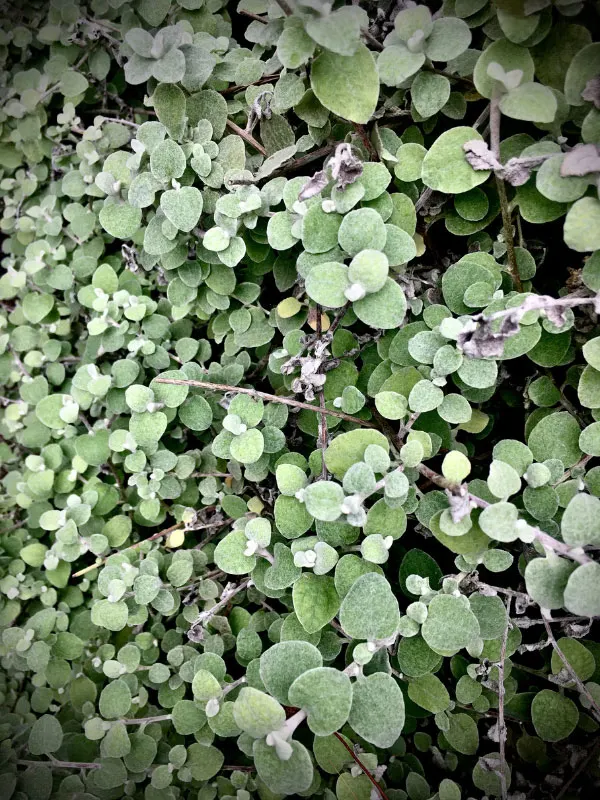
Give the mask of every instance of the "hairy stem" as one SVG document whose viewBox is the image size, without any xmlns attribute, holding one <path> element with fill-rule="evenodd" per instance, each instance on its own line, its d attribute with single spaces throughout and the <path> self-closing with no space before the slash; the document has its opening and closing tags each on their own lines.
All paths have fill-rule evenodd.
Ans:
<svg viewBox="0 0 600 800">
<path fill-rule="evenodd" d="M 546 548 L 553 551 L 562 556 L 568 557 L 581 564 L 590 562 L 592 559 L 577 548 L 573 548 L 560 541 L 538 528 L 533 526 L 529 526 L 529 532 Z M 421 463 L 417 468 L 422 475 L 428 478 L 431 482 L 448 491 L 457 490 L 457 486 L 425 465 Z M 484 509 L 492 504 L 473 494 L 469 494 L 468 496 L 471 503 L 480 508 Z"/>
<path fill-rule="evenodd" d="M 517 291 L 522 292 L 522 285 L 517 265 L 514 244 L 511 218 L 505 184 L 502 178 L 496 174 L 496 184 L 500 203 L 509 269 Z M 498 96 L 494 96 L 490 102 L 490 140 L 492 152 L 499 161 L 500 155 L 500 127 L 501 115 Z"/>
<path fill-rule="evenodd" d="M 325 403 L 324 391 L 321 387 L 318 392 L 319 407 L 320 407 L 318 431 L 318 445 L 321 451 L 322 460 L 321 475 L 322 480 L 326 480 L 328 476 L 327 468 L 325 460 L 325 453 L 328 443 L 328 431 Z M 316 326 L 317 341 L 321 341 L 323 336 L 322 325 L 322 310 L 320 305 L 316 305 Z"/>
<path fill-rule="evenodd" d="M 75 762 L 55 760 L 41 761 L 20 759 L 15 762 L 19 765 L 28 766 L 43 766 L 57 769 L 61 768 L 68 769 L 97 769 L 103 766 L 99 763 L 89 762 Z"/>
<path fill-rule="evenodd" d="M 542 618 L 549 641 L 562 662 L 565 668 L 573 680 L 581 694 L 585 696 L 591 706 L 592 713 L 600 723 L 600 707 L 590 692 L 574 670 L 572 666 L 565 656 L 557 642 L 550 625 L 552 618 L 545 615 L 542 610 Z"/>
<path fill-rule="evenodd" d="M 343 736 L 337 732 L 333 734 L 349 753 L 354 761 L 358 765 L 374 787 L 380 796 L 381 800 L 389 800 L 386 794 L 374 777 L 371 772 L 367 769 L 353 749 L 345 740 Z"/>
<path fill-rule="evenodd" d="M 234 122 L 231 120 L 227 119 L 226 123 L 227 127 L 242 138 L 248 144 L 264 156 L 266 157 L 267 153 L 265 148 L 249 133 L 240 127 Z"/>
<path fill-rule="evenodd" d="M 209 624 L 212 618 L 219 613 L 220 610 L 227 606 L 230 601 L 234 596 L 248 588 L 252 583 L 252 579 L 248 578 L 237 585 L 233 583 L 228 583 L 222 591 L 220 600 L 213 606 L 209 609 L 201 612 L 197 620 L 192 625 L 190 630 L 196 635 Z"/>
<path fill-rule="evenodd" d="M 172 714 L 165 714 L 152 717 L 122 719 L 121 722 L 126 725 L 143 725 L 158 722 L 168 721 L 172 719 Z"/>
<path fill-rule="evenodd" d="M 168 535 L 174 531 L 185 527 L 185 523 L 181 522 L 162 530 L 155 534 L 131 545 L 116 552 L 124 552 L 128 550 L 135 550 L 145 543 L 154 541 Z M 107 560 L 107 558 L 96 561 L 95 563 L 73 574 L 73 577 L 79 577 L 89 572 L 102 566 Z M 232 519 L 229 519 L 205 524 L 198 526 L 194 526 L 191 530 L 197 531 L 225 525 L 233 521 Z M 208 506 L 205 510 L 210 509 Z"/>
<path fill-rule="evenodd" d="M 321 409 L 311 404 L 296 400 L 251 389 L 229 385 L 192 380 L 176 379 L 156 378 L 155 382 L 168 384 L 185 385 L 201 388 L 211 391 L 232 392 L 240 394 L 246 394 L 255 398 L 260 398 L 272 402 L 280 403 L 299 408 L 319 413 Z M 331 409 L 324 408 L 321 413 L 331 416 L 337 417 L 364 427 L 375 428 L 375 425 L 365 420 Z"/>
<path fill-rule="evenodd" d="M 292 16 L 293 12 L 292 8 L 286 0 L 275 0 L 276 4 L 282 9 L 286 16 Z"/>
<path fill-rule="evenodd" d="M 508 795 L 505 771 L 506 761 L 506 745 L 507 731 L 504 713 L 505 695 L 504 676 L 508 634 L 511 626 L 510 618 L 511 598 L 509 595 L 506 605 L 507 617 L 506 626 L 503 634 L 501 647 L 500 660 L 497 665 L 498 675 L 498 695 L 499 699 L 498 716 L 498 729 L 499 751 L 500 766 L 499 773 L 502 800 L 507 800 Z"/>
</svg>

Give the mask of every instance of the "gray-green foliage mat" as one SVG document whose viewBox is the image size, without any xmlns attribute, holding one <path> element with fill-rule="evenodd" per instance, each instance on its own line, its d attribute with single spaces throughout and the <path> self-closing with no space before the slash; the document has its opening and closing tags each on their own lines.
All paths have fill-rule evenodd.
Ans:
<svg viewBox="0 0 600 800">
<path fill-rule="evenodd" d="M 441 4 L 299 0 L 56 0 L 6 4 L 0 24 L 0 195 L 3 201 L 0 300 L 0 794 L 4 799 L 267 800 L 288 796 L 344 800 L 440 800 L 577 797 L 598 789 L 597 739 L 600 720 L 600 512 L 600 47 L 597 8 L 580 0 L 446 0 Z"/>
</svg>

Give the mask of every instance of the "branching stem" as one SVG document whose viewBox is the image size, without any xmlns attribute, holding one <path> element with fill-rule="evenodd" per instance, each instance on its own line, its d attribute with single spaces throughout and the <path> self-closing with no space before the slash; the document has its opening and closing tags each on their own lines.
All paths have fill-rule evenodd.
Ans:
<svg viewBox="0 0 600 800">
<path fill-rule="evenodd" d="M 529 526 L 528 530 L 547 550 L 552 550 L 560 555 L 571 559 L 581 564 L 588 563 L 593 560 L 578 548 L 572 548 L 566 544 L 560 541 L 538 528 L 533 526 Z M 417 468 L 422 475 L 438 486 L 451 492 L 457 489 L 457 485 L 446 479 L 424 464 L 420 464 Z M 491 505 L 489 502 L 473 494 L 469 494 L 468 497 L 470 502 L 483 509 Z"/>
<path fill-rule="evenodd" d="M 175 531 L 185 527 L 184 523 L 180 522 L 158 532 L 147 538 L 133 544 L 117 552 L 124 552 L 128 550 L 133 550 L 138 548 L 146 542 L 151 542 L 168 535 Z M 197 531 L 226 525 L 234 520 L 227 519 L 192 527 L 190 530 Z M 102 566 L 107 561 L 107 557 L 73 574 L 72 578 L 79 577 L 89 572 Z M 211 507 L 207 507 L 205 510 L 209 510 Z"/>
<path fill-rule="evenodd" d="M 226 123 L 227 127 L 242 138 L 248 144 L 264 156 L 266 157 L 267 153 L 265 148 L 248 132 L 243 129 L 231 120 L 227 119 Z"/>
</svg>

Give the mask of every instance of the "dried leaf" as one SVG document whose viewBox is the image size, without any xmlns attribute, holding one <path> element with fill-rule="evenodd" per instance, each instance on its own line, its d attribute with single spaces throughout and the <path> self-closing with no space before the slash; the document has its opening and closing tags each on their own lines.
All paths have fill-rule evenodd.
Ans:
<svg viewBox="0 0 600 800">
<path fill-rule="evenodd" d="M 545 161 L 548 156 L 533 156 L 529 157 L 519 158 L 516 157 L 509 159 L 501 169 L 501 177 L 513 186 L 519 186 L 524 184 L 529 180 L 532 170 L 539 166 Z"/>
<path fill-rule="evenodd" d="M 324 189 L 330 181 L 325 170 L 318 170 L 304 186 L 298 196 L 299 201 L 304 201 L 316 195 Z"/>
<path fill-rule="evenodd" d="M 462 519 L 470 514 L 473 508 L 467 486 L 463 484 L 453 491 L 446 490 L 446 494 L 448 498 L 452 520 L 455 524 L 459 523 Z"/>
<path fill-rule="evenodd" d="M 576 146 L 566 155 L 562 162 L 560 172 L 563 177 L 576 176 L 581 176 L 596 172 L 600 172 L 600 149 L 595 145 L 590 143 Z"/>
<path fill-rule="evenodd" d="M 548 155 L 519 158 L 514 156 L 506 164 L 502 165 L 484 141 L 474 140 L 464 143 L 467 160 L 475 170 L 494 170 L 498 176 L 514 186 L 520 186 L 527 182 L 533 169 L 537 167 L 547 159 Z"/>
<path fill-rule="evenodd" d="M 463 145 L 466 155 L 467 160 L 474 170 L 497 170 L 501 169 L 501 164 L 485 142 L 481 140 L 470 140 Z"/>
<path fill-rule="evenodd" d="M 581 94 L 582 99 L 593 103 L 596 108 L 600 109 L 600 74 L 587 82 L 585 87 Z"/>
<path fill-rule="evenodd" d="M 350 145 L 346 143 L 342 143 L 336 147 L 335 153 L 329 160 L 327 165 L 331 172 L 332 179 L 336 181 L 336 188 L 343 189 L 348 185 L 355 182 L 362 174 L 363 170 L 363 165 L 360 159 L 354 156 Z"/>
</svg>

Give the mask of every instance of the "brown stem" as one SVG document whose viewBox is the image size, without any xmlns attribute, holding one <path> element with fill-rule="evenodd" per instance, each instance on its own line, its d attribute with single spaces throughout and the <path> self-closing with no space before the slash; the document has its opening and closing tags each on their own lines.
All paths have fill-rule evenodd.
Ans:
<svg viewBox="0 0 600 800">
<path fill-rule="evenodd" d="M 569 779 L 564 783 L 560 791 L 556 796 L 556 800 L 561 800 L 574 782 L 587 768 L 598 754 L 600 750 L 600 739 L 598 739 L 592 748 L 591 748 L 586 757 L 584 757 Z"/>
<path fill-rule="evenodd" d="M 185 526 L 183 522 L 178 523 L 160 531 L 153 535 L 118 551 L 120 553 L 130 550 L 135 550 L 145 543 L 154 541 L 167 535 Z M 230 523 L 232 520 L 228 519 L 196 526 L 189 529 L 194 531 L 203 530 L 215 527 L 223 526 Z M 73 574 L 72 578 L 79 577 L 89 572 L 102 566 L 110 556 Z M 213 510 L 214 507 L 205 507 L 204 511 L 209 510 Z"/>
<path fill-rule="evenodd" d="M 518 270 L 514 245 L 511 217 L 509 207 L 505 184 L 502 178 L 496 173 L 495 178 L 500 203 L 507 254 L 508 264 L 517 291 L 522 292 L 522 285 Z M 492 152 L 499 161 L 500 155 L 500 130 L 501 114 L 499 106 L 499 97 L 495 94 L 490 103 L 490 140 Z"/>
<path fill-rule="evenodd" d="M 318 445 L 321 450 L 322 459 L 321 476 L 322 480 L 327 480 L 328 474 L 325 458 L 325 452 L 327 448 L 328 440 L 328 433 L 327 418 L 325 412 L 325 399 L 322 387 L 318 392 L 319 405 L 320 409 L 318 432 Z M 317 341 L 321 340 L 323 335 L 322 326 L 322 311 L 321 306 L 317 304 L 316 309 L 316 329 Z"/>
<path fill-rule="evenodd" d="M 328 155 L 335 149 L 335 144 L 330 144 L 299 158 L 290 161 L 280 168 L 276 170 L 268 176 L 268 180 L 272 179 L 303 168 L 308 164 L 312 162 Z M 228 182 L 228 185 L 253 185 L 258 182 L 254 179 L 245 179 L 235 180 Z"/>
<path fill-rule="evenodd" d="M 564 392 L 563 386 L 557 385 L 557 383 L 554 379 L 550 370 L 545 370 L 544 372 L 549 379 L 554 384 L 558 391 L 560 396 L 560 403 L 564 409 L 570 413 L 579 423 L 582 427 L 586 427 L 587 423 L 583 416 L 579 412 L 577 408 L 573 405 Z M 588 459 L 592 457 L 589 455 Z"/>
<path fill-rule="evenodd" d="M 265 18 L 251 12 L 243 10 L 238 10 L 238 14 L 242 15 L 266 25 L 269 21 Z"/>
<path fill-rule="evenodd" d="M 361 761 L 359 757 L 338 732 L 334 732 L 334 735 L 340 742 L 348 752 L 378 792 L 382 800 L 389 800 L 389 799 L 384 791 L 375 779 L 372 774 Z"/>
<path fill-rule="evenodd" d="M 498 673 L 498 699 L 499 697 L 498 718 L 499 758 L 500 762 L 499 777 L 501 789 L 501 796 L 502 800 L 507 800 L 507 785 L 505 772 L 506 760 L 506 744 L 507 732 L 504 712 L 505 696 L 504 676 L 508 634 L 510 626 L 510 611 L 512 599 L 509 595 L 506 605 L 507 617 L 506 626 L 503 634 L 500 657 L 500 660 L 497 665 Z"/>
<path fill-rule="evenodd" d="M 573 467 L 567 470 L 559 481 L 552 485 L 556 486 L 570 479 L 574 469 L 579 468 L 585 467 L 587 464 L 594 456 L 590 455 L 586 455 Z"/>
<path fill-rule="evenodd" d="M 370 158 L 374 160 L 379 160 L 378 154 L 371 141 L 370 140 L 364 125 L 354 123 L 354 128 L 361 140 Z"/>
<path fill-rule="evenodd" d="M 432 188 L 426 188 L 425 190 L 417 200 L 415 204 L 415 210 L 418 212 L 429 200 L 433 192 Z M 487 121 L 490 111 L 489 106 L 487 106 L 479 116 L 472 127 L 477 130 Z"/>
<path fill-rule="evenodd" d="M 553 648 L 563 663 L 565 668 L 572 678 L 578 689 L 586 698 L 590 704 L 597 721 L 600 721 L 600 707 L 595 700 L 593 696 L 578 676 L 560 648 L 552 631 L 550 624 L 552 620 L 547 618 L 542 611 L 542 617 L 548 638 Z"/>
<path fill-rule="evenodd" d="M 287 0 L 275 0 L 275 1 L 284 12 L 286 16 L 290 16 L 294 13 L 291 7 L 288 3 Z"/>
<path fill-rule="evenodd" d="M 231 473 L 214 472 L 210 472 L 206 473 L 196 472 L 198 473 L 193 473 L 191 477 L 195 478 L 199 478 L 216 477 L 223 478 L 232 477 Z"/>
<path fill-rule="evenodd" d="M 466 76 L 462 76 L 449 72 L 431 67 L 423 67 L 428 72 L 446 77 L 448 79 L 462 82 L 472 87 L 474 85 L 472 80 Z"/>
<path fill-rule="evenodd" d="M 475 588 L 480 588 L 492 590 L 500 594 L 504 594 L 511 597 L 520 598 L 523 602 L 528 603 L 532 602 L 530 596 L 526 593 L 500 587 L 479 581 L 480 580 L 474 580 L 467 575 L 463 580 L 469 582 L 469 585 Z"/>
<path fill-rule="evenodd" d="M 382 44 L 373 36 L 367 28 L 362 28 L 361 33 L 367 42 L 375 49 L 380 51 L 384 49 Z"/>
<path fill-rule="evenodd" d="M 20 759 L 15 762 L 19 765 L 28 766 L 43 766 L 52 768 L 77 769 L 97 769 L 103 766 L 99 763 L 87 762 L 74 762 L 54 760 L 42 761 Z"/>
<path fill-rule="evenodd" d="M 330 326 L 327 331 L 327 334 L 330 339 L 333 338 L 333 335 L 339 326 L 350 304 L 349 300 L 336 314 Z"/>
<path fill-rule="evenodd" d="M 168 384 L 192 386 L 210 391 L 233 392 L 244 394 L 272 402 L 280 403 L 291 406 L 315 412 L 320 410 L 313 405 L 308 403 L 259 391 L 254 389 L 250 389 L 223 384 L 211 383 L 193 380 L 156 378 L 155 382 Z M 365 420 L 334 410 L 325 408 L 322 413 L 343 419 L 368 428 L 375 428 L 375 425 Z"/>
<path fill-rule="evenodd" d="M 242 84 L 234 85 L 220 91 L 220 95 L 228 95 L 243 91 L 251 86 L 260 85 L 271 82 L 279 77 L 279 73 L 275 73 L 260 77 L 257 81 L 247 84 Z"/>
<path fill-rule="evenodd" d="M 174 531 L 183 527 L 184 523 L 180 522 L 168 528 L 164 529 L 153 535 L 129 546 L 117 552 L 124 552 L 131 549 L 136 549 L 146 542 L 150 542 L 167 535 Z M 89 572 L 102 566 L 106 561 L 108 557 L 73 574 L 73 578 L 79 577 Z"/>
<path fill-rule="evenodd" d="M 31 378 L 31 376 L 18 355 L 12 348 L 11 350 L 12 354 L 18 369 L 21 374 L 25 377 Z"/>
<path fill-rule="evenodd" d="M 124 719 L 120 720 L 123 724 L 128 725 L 140 725 L 171 720 L 172 716 L 171 714 L 166 714 L 153 717 L 137 718 Z"/>
<path fill-rule="evenodd" d="M 264 156 L 266 157 L 267 153 L 264 147 L 249 133 L 244 130 L 231 120 L 227 119 L 226 124 L 228 128 L 229 128 L 243 139 L 251 146 Z"/>
<path fill-rule="evenodd" d="M 122 501 L 126 500 L 125 492 L 120 480 L 115 466 L 109 458 L 106 463 L 110 471 L 114 478 L 115 482 L 117 488 Z"/>
</svg>

